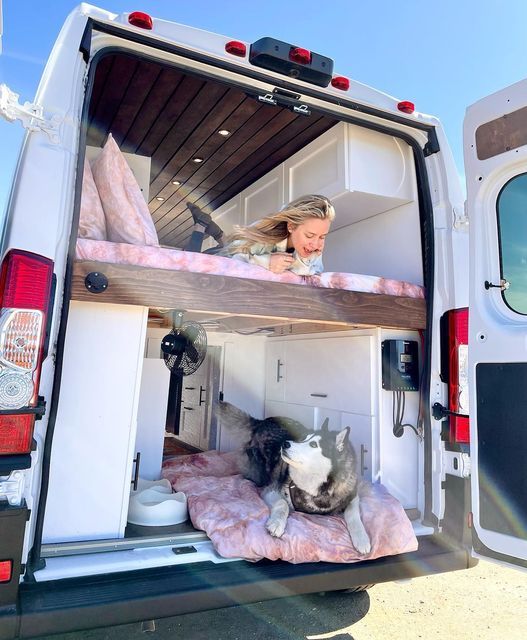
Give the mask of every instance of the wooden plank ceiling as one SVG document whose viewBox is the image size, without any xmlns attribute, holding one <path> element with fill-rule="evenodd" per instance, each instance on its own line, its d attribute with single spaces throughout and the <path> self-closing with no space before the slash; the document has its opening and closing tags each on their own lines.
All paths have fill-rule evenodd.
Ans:
<svg viewBox="0 0 527 640">
<path fill-rule="evenodd" d="M 192 229 L 192 219 L 186 205 L 189 200 L 210 213 L 335 124 L 336 120 L 315 113 L 308 117 L 296 115 L 288 109 L 261 104 L 241 91 L 222 84 L 187 74 L 175 68 L 121 54 L 113 54 L 103 58 L 97 66 L 89 109 L 87 144 L 101 147 L 111 132 L 122 151 L 151 157 L 151 172 L 149 206 L 161 244 L 184 248 Z M 223 129 L 230 132 L 227 137 L 217 132 Z"/>
</svg>

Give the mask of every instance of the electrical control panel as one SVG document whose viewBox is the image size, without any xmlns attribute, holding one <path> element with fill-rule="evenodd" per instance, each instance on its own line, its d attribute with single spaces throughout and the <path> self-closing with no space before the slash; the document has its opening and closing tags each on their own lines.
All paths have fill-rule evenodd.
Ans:
<svg viewBox="0 0 527 640">
<path fill-rule="evenodd" d="M 418 345 L 417 341 L 407 340 L 384 340 L 381 345 L 382 353 L 382 388 L 391 391 L 417 391 L 419 387 L 418 350 Z"/>
</svg>

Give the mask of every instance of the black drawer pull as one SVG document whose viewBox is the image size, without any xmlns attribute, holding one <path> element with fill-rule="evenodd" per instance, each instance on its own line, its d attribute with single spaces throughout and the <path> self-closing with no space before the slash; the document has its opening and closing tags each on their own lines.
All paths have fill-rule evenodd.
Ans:
<svg viewBox="0 0 527 640">
<path fill-rule="evenodd" d="M 191 387 L 187 386 L 186 385 L 185 390 L 195 390 L 195 387 Z"/>
<path fill-rule="evenodd" d="M 329 396 L 325 393 L 311 393 L 310 395 L 313 397 L 327 398 Z"/>
<path fill-rule="evenodd" d="M 184 406 L 185 411 L 186 410 L 190 410 L 188 411 L 193 410 L 195 409 L 192 407 L 190 407 Z"/>
</svg>

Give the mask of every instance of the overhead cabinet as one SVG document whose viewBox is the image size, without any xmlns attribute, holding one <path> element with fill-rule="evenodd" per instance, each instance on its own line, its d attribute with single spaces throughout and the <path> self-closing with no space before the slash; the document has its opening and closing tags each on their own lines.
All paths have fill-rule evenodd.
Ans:
<svg viewBox="0 0 527 640">
<path fill-rule="evenodd" d="M 340 122 L 303 149 L 265 175 L 252 185 L 220 207 L 214 214 L 215 220 L 227 229 L 238 223 L 250 224 L 270 213 L 277 211 L 286 203 L 306 194 L 321 194 L 331 199 L 336 209 L 336 218 L 332 230 L 360 221 L 416 200 L 414 159 L 411 148 L 399 139 L 357 126 Z"/>
</svg>

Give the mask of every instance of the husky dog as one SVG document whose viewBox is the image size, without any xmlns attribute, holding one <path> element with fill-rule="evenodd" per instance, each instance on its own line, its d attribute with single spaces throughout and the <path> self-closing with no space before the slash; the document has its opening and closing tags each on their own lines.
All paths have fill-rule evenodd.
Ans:
<svg viewBox="0 0 527 640">
<path fill-rule="evenodd" d="M 261 495 L 270 509 L 270 515 L 266 523 L 267 532 L 276 537 L 281 537 L 285 530 L 289 513 L 292 509 L 315 514 L 343 514 L 354 546 L 362 555 L 368 553 L 371 547 L 369 537 L 360 518 L 358 489 L 359 479 L 356 469 L 356 455 L 349 439 L 349 426 L 339 432 L 329 431 L 327 419 L 321 429 L 310 432 L 300 423 L 289 418 L 277 417 L 258 420 L 229 403 L 220 403 L 219 416 L 226 426 L 244 431 L 249 437 L 245 450 L 247 457 L 244 476 L 265 489 Z"/>
</svg>

